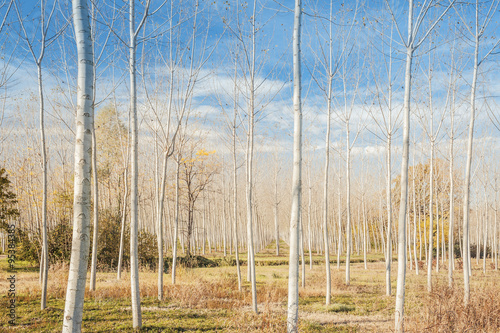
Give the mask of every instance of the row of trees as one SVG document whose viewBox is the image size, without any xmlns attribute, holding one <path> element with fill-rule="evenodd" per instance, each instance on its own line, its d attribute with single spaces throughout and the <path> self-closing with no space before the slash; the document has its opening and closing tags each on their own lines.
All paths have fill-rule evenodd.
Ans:
<svg viewBox="0 0 500 333">
<path fill-rule="evenodd" d="M 254 253 L 272 241 L 286 240 L 290 244 L 289 331 L 297 331 L 299 258 L 307 250 L 325 254 L 326 278 L 326 304 L 331 303 L 330 251 L 337 251 L 337 268 L 342 253 L 346 253 L 346 284 L 350 284 L 350 254 L 373 251 L 383 251 L 386 262 L 386 294 L 390 294 L 392 251 L 397 249 L 398 267 L 395 330 L 403 331 L 404 286 L 407 263 L 418 272 L 417 258 L 427 260 L 428 290 L 432 290 L 432 262 L 448 261 L 451 285 L 456 244 L 464 261 L 464 301 L 469 302 L 470 248 L 470 211 L 475 215 L 477 259 L 481 244 L 485 254 L 489 244 L 496 261 L 498 250 L 496 170 L 492 163 L 498 147 L 483 145 L 479 159 L 473 164 L 474 120 L 489 117 L 495 123 L 495 93 L 486 89 L 499 43 L 494 27 L 499 1 L 471 4 L 431 1 L 402 8 L 389 4 L 310 4 L 304 8 L 296 0 L 293 33 L 293 66 L 285 60 L 290 54 L 287 42 L 272 42 L 271 34 L 290 36 L 290 21 L 280 27 L 278 22 L 292 10 L 280 3 L 271 10 L 259 2 L 229 4 L 181 3 L 149 0 L 136 5 L 133 0 L 122 7 L 100 2 L 74 1 L 72 11 L 61 3 L 40 1 L 38 27 L 31 26 L 33 16 L 20 3 L 14 0 L 1 2 L 4 53 L 1 87 L 6 93 L 2 114 L 2 155 L 13 181 L 20 224 L 30 238 L 40 242 L 41 307 L 45 309 L 49 261 L 48 232 L 73 219 L 73 240 L 64 324 L 64 331 L 80 331 L 92 221 L 91 289 L 95 290 L 101 212 L 110 212 L 120 220 L 120 242 L 117 275 L 120 279 L 127 221 L 130 226 L 130 264 L 133 323 L 136 328 L 142 325 L 139 289 L 139 230 L 157 235 L 158 299 L 162 299 L 165 252 L 173 252 L 172 280 L 174 284 L 178 238 L 186 254 L 222 247 L 224 255 L 235 253 L 240 290 L 239 252 L 246 249 L 253 310 L 258 312 Z M 30 56 L 37 72 L 37 93 L 26 97 L 14 90 L 16 73 L 30 69 L 17 54 L 21 48 Z M 284 145 L 290 143 L 283 134 L 291 125 L 284 114 L 293 89 L 293 159 Z M 37 107 L 39 121 L 18 122 L 19 103 L 27 103 L 29 113 Z M 464 140 L 467 131 L 467 157 L 455 152 L 455 140 Z M 307 13 L 304 27 L 308 48 L 301 47 L 301 14 Z M 475 210 L 470 208 L 472 180 L 476 183 Z M 302 122 L 310 146 L 303 155 Z M 64 68 L 61 72 L 44 66 L 46 59 Z M 394 179 L 394 162 L 401 162 L 401 173 Z M 27 149 L 19 149 L 18 141 L 29 138 Z M 307 78 L 301 82 L 301 63 L 307 68 Z M 379 168 L 373 168 L 384 153 L 386 162 Z M 290 234 L 279 232 L 289 219 Z M 45 68 L 54 83 L 43 81 Z M 267 132 L 277 132 L 271 146 Z M 282 161 L 293 160 L 291 171 Z M 74 54 L 65 46 L 78 45 Z M 467 109 L 470 113 L 468 126 L 464 121 Z M 314 166 L 320 159 L 325 162 L 322 168 Z M 301 92 L 307 84 L 307 92 L 301 100 Z M 76 116 L 76 128 L 69 125 Z M 483 120 L 479 129 L 487 131 Z M 38 130 L 38 141 L 31 134 Z M 307 202 L 301 198 L 303 188 Z"/>
</svg>

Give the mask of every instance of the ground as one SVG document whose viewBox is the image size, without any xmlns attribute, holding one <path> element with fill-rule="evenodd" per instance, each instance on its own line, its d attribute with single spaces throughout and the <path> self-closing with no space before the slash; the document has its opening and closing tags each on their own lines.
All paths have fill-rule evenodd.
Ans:
<svg viewBox="0 0 500 333">
<path fill-rule="evenodd" d="M 242 266 L 243 292 L 238 291 L 236 266 L 228 266 L 205 268 L 178 268 L 177 285 L 172 285 L 170 273 L 164 276 L 164 301 L 157 301 L 157 273 L 143 269 L 140 274 L 143 327 L 141 331 L 166 332 L 286 332 L 286 316 L 288 272 L 286 244 L 282 244 L 283 254 L 277 258 L 272 244 L 256 256 L 256 266 L 259 314 L 254 314 L 250 307 L 251 298 L 250 285 L 246 280 L 247 266 Z M 345 283 L 345 265 L 342 259 L 339 270 L 334 257 L 332 265 L 332 304 L 325 307 L 325 267 L 320 256 L 313 256 L 313 269 L 306 265 L 306 286 L 300 288 L 300 332 L 392 332 L 394 316 L 396 264 L 393 264 L 393 296 L 385 296 L 385 267 L 381 255 L 370 254 L 366 270 L 362 261 L 362 256 L 354 254 L 351 271 L 351 283 L 347 287 Z M 484 276 L 480 267 L 473 259 L 472 296 L 468 309 L 462 305 L 462 273 L 458 263 L 454 282 L 455 288 L 447 288 L 447 265 L 443 265 L 439 273 L 433 271 L 434 293 L 427 293 L 426 271 L 407 270 L 405 313 L 407 331 L 450 332 L 472 330 L 491 332 L 500 332 L 500 290 L 499 283 L 500 273 L 492 269 L 488 259 L 488 271 Z M 8 277 L 13 273 L 8 271 L 6 259 L 3 255 L 0 259 L 0 332 L 61 332 L 68 272 L 66 265 L 52 265 L 49 274 L 47 310 L 40 310 L 40 290 L 38 268 L 25 262 L 16 262 L 16 316 L 15 327 L 8 324 L 9 284 Z M 97 276 L 97 288 L 95 292 L 86 291 L 82 332 L 132 332 L 129 273 L 125 272 L 117 282 L 115 272 L 99 272 Z M 220 258 L 222 253 L 209 253 L 208 258 Z"/>
</svg>

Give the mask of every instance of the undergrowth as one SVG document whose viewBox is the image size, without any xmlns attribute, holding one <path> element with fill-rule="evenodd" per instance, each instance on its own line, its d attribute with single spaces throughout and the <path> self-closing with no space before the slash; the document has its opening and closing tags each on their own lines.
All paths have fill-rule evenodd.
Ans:
<svg viewBox="0 0 500 333">
<path fill-rule="evenodd" d="M 450 288 L 444 285 L 437 285 L 432 292 L 424 296 L 422 314 L 421 316 L 413 316 L 408 319 L 406 327 L 408 331 L 417 332 L 487 332 L 495 333 L 500 331 L 500 295 L 497 284 L 492 283 L 480 285 L 473 290 L 470 295 L 470 299 L 466 307 L 464 303 L 464 293 L 463 289 L 458 287 Z"/>
</svg>

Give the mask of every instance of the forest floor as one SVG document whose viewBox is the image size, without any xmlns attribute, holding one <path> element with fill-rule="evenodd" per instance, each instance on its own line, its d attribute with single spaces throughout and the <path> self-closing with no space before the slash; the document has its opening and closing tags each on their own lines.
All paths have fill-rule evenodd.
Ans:
<svg viewBox="0 0 500 333">
<path fill-rule="evenodd" d="M 288 253 L 285 245 L 281 255 L 277 258 L 271 245 L 256 256 L 256 268 L 259 314 L 252 313 L 250 284 L 246 281 L 247 265 L 242 266 L 243 291 L 239 293 L 235 266 L 200 268 L 179 268 L 177 272 L 177 283 L 172 286 L 170 273 L 164 275 L 164 301 L 157 301 L 157 274 L 149 270 L 141 270 L 140 277 L 143 332 L 286 332 L 286 322 L 288 267 Z M 325 264 L 306 265 L 305 286 L 300 288 L 299 323 L 301 332 L 392 332 L 394 325 L 394 312 L 397 265 L 392 264 L 392 296 L 385 296 L 385 266 L 381 255 L 371 255 L 365 270 L 362 256 L 354 255 L 351 267 L 351 282 L 348 287 L 345 283 L 345 263 L 337 269 L 335 256 L 331 265 L 332 279 L 332 294 L 331 305 L 325 307 Z M 486 276 L 482 271 L 482 260 L 478 266 L 473 258 L 473 271 L 471 281 L 471 300 L 468 307 L 463 307 L 463 276 L 458 262 L 454 275 L 456 288 L 447 288 L 447 264 L 443 265 L 439 273 L 433 272 L 433 293 L 427 293 L 427 272 L 422 268 L 417 276 L 415 270 L 407 270 L 405 309 L 405 326 L 407 332 L 460 332 L 465 331 L 500 332 L 500 271 L 494 271 L 488 258 Z M 41 294 L 37 267 L 25 262 L 16 262 L 17 272 L 9 272 L 6 259 L 3 255 L 0 259 L 0 332 L 61 332 L 68 272 L 66 265 L 54 265 L 49 272 L 47 309 L 40 311 L 40 300 Z M 121 280 L 117 282 L 115 272 L 97 272 L 97 288 L 95 292 L 86 291 L 82 332 L 133 332 L 130 299 L 130 275 L 125 271 Z M 16 313 L 15 326 L 8 324 L 10 275 L 15 275 Z M 213 253 L 206 256 L 213 259 L 222 257 L 220 253 Z M 320 262 L 322 257 L 314 255 L 313 262 Z"/>
</svg>

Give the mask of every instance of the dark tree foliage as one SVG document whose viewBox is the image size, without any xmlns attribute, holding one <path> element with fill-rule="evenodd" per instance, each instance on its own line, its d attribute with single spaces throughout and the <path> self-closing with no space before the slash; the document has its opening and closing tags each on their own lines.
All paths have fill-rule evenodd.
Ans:
<svg viewBox="0 0 500 333">
<path fill-rule="evenodd" d="M 15 193 L 11 191 L 11 183 L 6 172 L 5 168 L 0 168 L 0 228 L 5 229 L 7 228 L 9 220 L 18 216 L 19 216 L 19 212 L 14 206 L 17 202 Z"/>
</svg>

